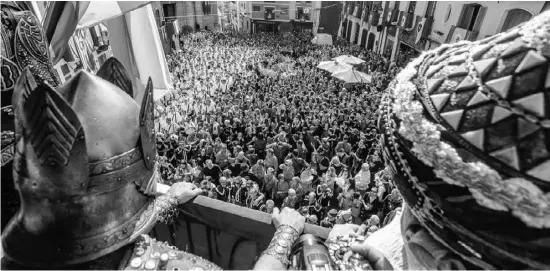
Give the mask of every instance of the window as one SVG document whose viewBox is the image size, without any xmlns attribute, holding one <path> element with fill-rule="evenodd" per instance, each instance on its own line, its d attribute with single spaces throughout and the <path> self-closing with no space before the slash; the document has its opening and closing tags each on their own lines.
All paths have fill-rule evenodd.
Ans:
<svg viewBox="0 0 550 271">
<path fill-rule="evenodd" d="M 300 20 L 304 19 L 305 20 L 304 12 L 304 8 L 302 7 L 296 7 L 296 20 Z"/>
<path fill-rule="evenodd" d="M 67 76 L 67 74 L 70 78 L 70 70 L 67 64 L 64 64 L 60 66 L 61 68 L 61 70 L 63 74 L 63 76 Z"/>
<path fill-rule="evenodd" d="M 400 5 L 400 1 L 395 1 L 394 8 L 396 10 L 398 10 Z"/>
<path fill-rule="evenodd" d="M 436 1 L 428 1 L 428 3 L 425 15 L 426 18 L 429 18 L 434 16 L 435 10 L 437 3 Z"/>
<path fill-rule="evenodd" d="M 271 20 L 275 19 L 275 7 L 267 7 L 267 6 L 263 9 L 265 9 L 265 20 Z"/>
<path fill-rule="evenodd" d="M 408 9 L 408 13 L 414 14 L 416 6 L 416 1 L 410 1 Z"/>
<path fill-rule="evenodd" d="M 176 20 L 175 16 L 176 16 L 175 8 L 176 10 L 175 4 L 163 4 L 163 8 L 165 19 L 165 20 L 170 21 Z"/>
<path fill-rule="evenodd" d="M 469 31 L 473 31 L 474 27 L 475 24 L 482 6 L 479 4 L 468 4 L 463 7 L 463 9 L 462 14 L 459 21 L 458 27 L 465 29 Z"/>
<path fill-rule="evenodd" d="M 355 30 L 354 44 L 358 44 L 359 39 L 360 35 L 360 27 L 359 23 L 355 23 L 355 28 L 356 32 Z"/>
<path fill-rule="evenodd" d="M 261 6 L 252 6 L 253 10 L 253 12 L 261 12 Z"/>
<path fill-rule="evenodd" d="M 504 22 L 501 28 L 500 32 L 504 32 L 520 24 L 530 20 L 533 16 L 531 13 L 523 9 L 512 9 L 507 12 Z"/>
</svg>

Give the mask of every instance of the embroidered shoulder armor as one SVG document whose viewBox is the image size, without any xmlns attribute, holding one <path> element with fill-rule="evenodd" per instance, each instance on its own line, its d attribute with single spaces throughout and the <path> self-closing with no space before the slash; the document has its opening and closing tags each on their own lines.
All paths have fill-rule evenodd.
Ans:
<svg viewBox="0 0 550 271">
<path fill-rule="evenodd" d="M 181 270 L 222 270 L 220 267 L 200 257 L 181 251 L 177 250 L 177 248 L 156 240 L 146 235 L 142 235 L 136 243 L 134 250 L 125 267 L 124 270 Z"/>
</svg>

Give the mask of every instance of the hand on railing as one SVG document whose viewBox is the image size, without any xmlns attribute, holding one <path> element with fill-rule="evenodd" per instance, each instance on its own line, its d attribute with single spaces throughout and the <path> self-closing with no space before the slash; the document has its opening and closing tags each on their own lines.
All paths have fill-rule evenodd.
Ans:
<svg viewBox="0 0 550 271">
<path fill-rule="evenodd" d="M 279 228 L 280 226 L 285 225 L 292 227 L 300 236 L 304 230 L 305 224 L 305 218 L 300 213 L 293 209 L 289 208 L 283 208 L 282 212 L 278 208 L 274 208 L 272 215 L 273 224 L 275 225 L 275 228 Z"/>
<path fill-rule="evenodd" d="M 203 191 L 202 189 L 197 187 L 194 184 L 185 182 L 179 182 L 174 184 L 173 184 L 168 191 L 167 194 L 172 195 L 178 199 L 178 204 L 183 204 L 191 200 L 202 193 Z"/>
</svg>

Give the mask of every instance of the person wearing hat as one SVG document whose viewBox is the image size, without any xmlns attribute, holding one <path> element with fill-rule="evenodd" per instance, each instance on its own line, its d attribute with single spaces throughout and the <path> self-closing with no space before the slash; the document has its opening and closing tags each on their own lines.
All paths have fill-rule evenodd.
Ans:
<svg viewBox="0 0 550 271">
<path fill-rule="evenodd" d="M 381 102 L 379 124 L 383 156 L 395 175 L 393 180 L 404 199 L 403 212 L 394 218 L 396 228 L 390 232 L 382 228 L 371 234 L 363 246 L 376 247 L 391 263 L 407 269 L 550 269 L 550 204 L 548 195 L 550 179 L 550 149 L 547 132 L 550 126 L 548 119 L 549 97 L 548 79 L 550 11 L 546 11 L 527 22 L 497 35 L 473 42 L 466 41 L 442 46 L 422 54 L 397 75 Z M 473 97 L 466 97 L 464 102 L 455 103 L 451 100 L 439 99 L 440 95 L 451 97 L 462 95 L 470 90 Z M 381 243 L 403 242 L 402 249 L 390 249 Z M 353 251 L 362 253 L 362 246 L 352 247 Z M 494 82 L 514 82 L 496 86 Z M 401 260 L 403 253 L 407 254 L 407 261 Z M 466 67 L 462 72 L 458 67 Z"/>
</svg>

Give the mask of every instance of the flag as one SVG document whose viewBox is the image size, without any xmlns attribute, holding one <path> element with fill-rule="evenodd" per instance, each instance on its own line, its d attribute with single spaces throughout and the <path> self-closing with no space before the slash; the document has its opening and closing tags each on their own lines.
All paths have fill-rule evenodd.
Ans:
<svg viewBox="0 0 550 271">
<path fill-rule="evenodd" d="M 424 33 L 427 28 L 426 26 L 426 22 L 427 18 L 422 18 L 422 20 L 418 23 L 417 27 L 417 31 L 416 35 L 415 44 L 417 44 L 424 35 L 425 37 L 425 33 Z"/>
<path fill-rule="evenodd" d="M 79 20 L 84 14 L 90 3 L 89 1 L 84 1 L 80 2 L 74 1 L 60 1 L 58 2 L 52 2 L 48 4 L 44 20 L 43 27 L 47 41 L 49 42 L 54 65 L 60 61 L 68 47 L 68 43 L 75 30 Z"/>
<path fill-rule="evenodd" d="M 119 16 L 149 4 L 149 1 L 133 1 L 129 2 L 119 1 L 57 1 L 51 3 L 47 6 L 43 26 L 52 54 L 54 66 L 62 58 L 68 47 L 68 41 L 74 33 L 76 29 L 82 29 L 91 27 L 102 22 Z"/>
</svg>

